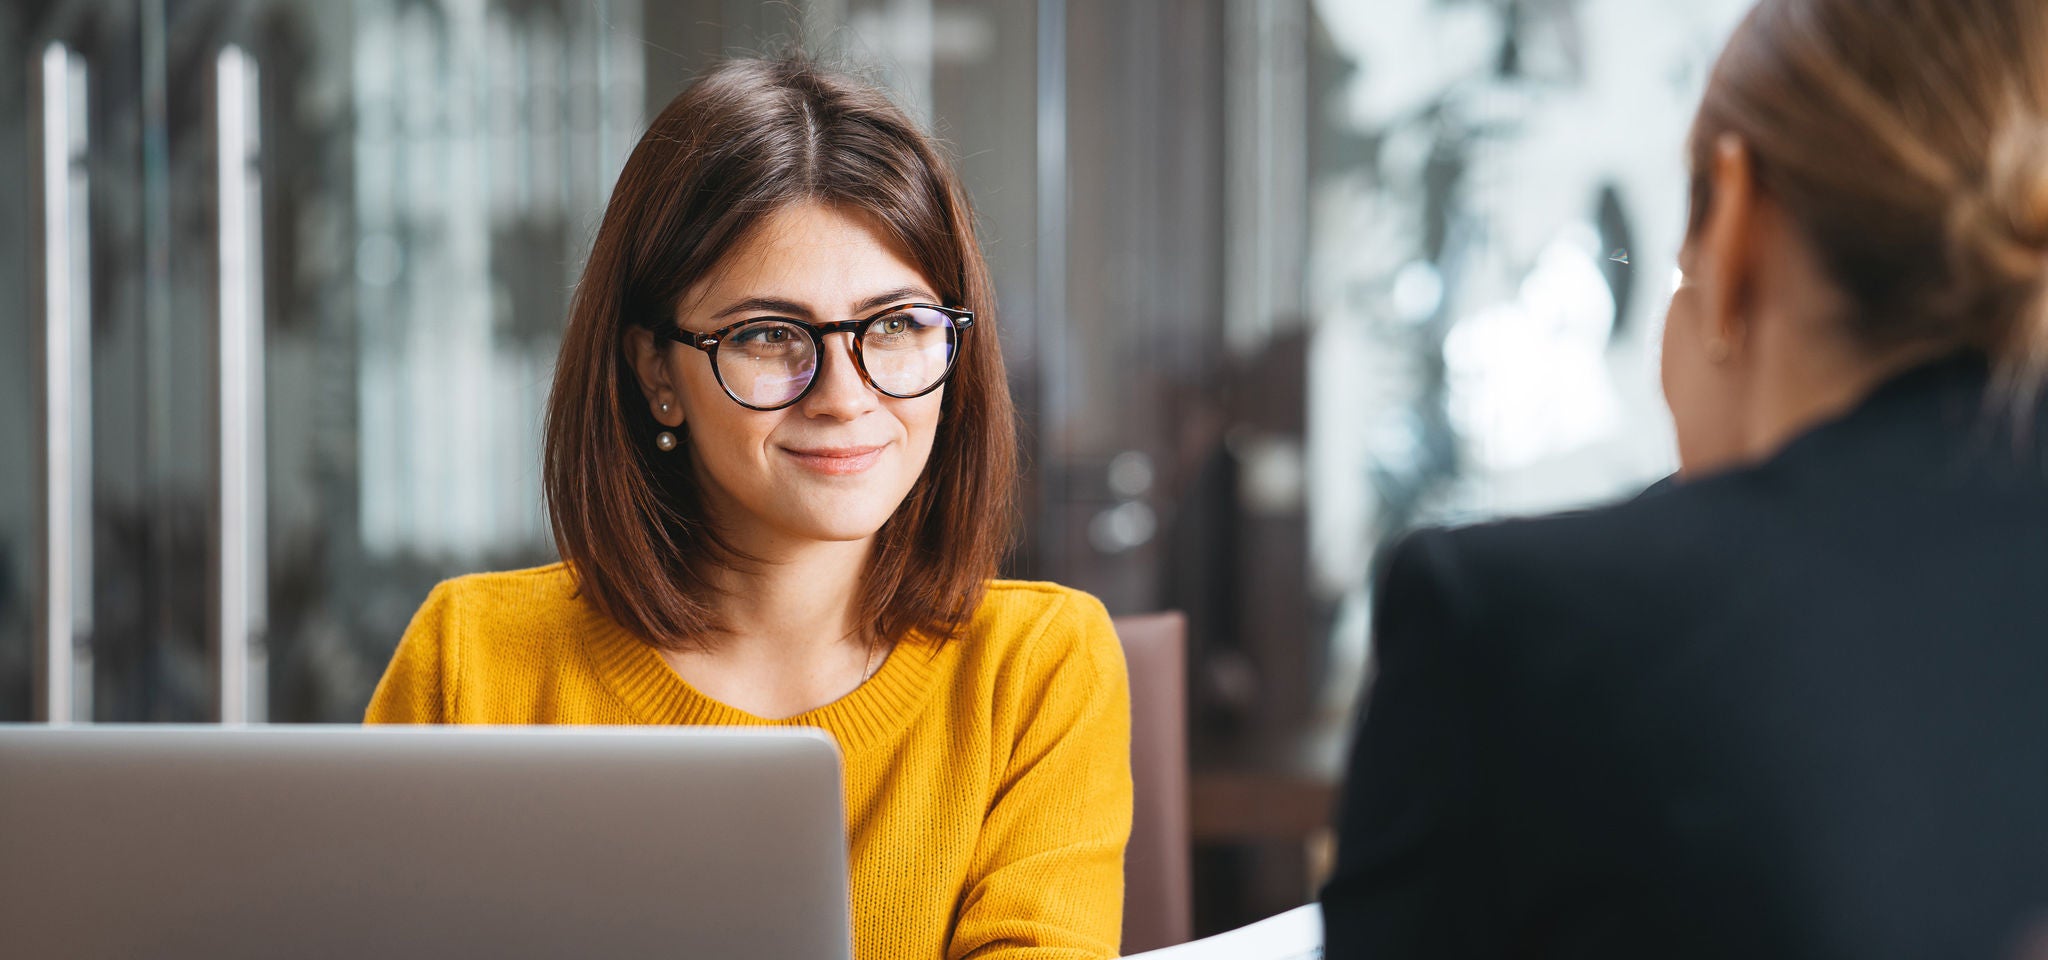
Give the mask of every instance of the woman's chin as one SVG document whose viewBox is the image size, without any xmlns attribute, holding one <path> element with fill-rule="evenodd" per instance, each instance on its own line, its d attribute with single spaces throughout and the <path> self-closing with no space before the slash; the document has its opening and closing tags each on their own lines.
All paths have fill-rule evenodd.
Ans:
<svg viewBox="0 0 2048 960">
<path fill-rule="evenodd" d="M 820 542 L 855 542 L 871 539 L 888 519 L 888 512 L 855 509 L 837 511 L 826 509 L 805 516 L 791 518 L 780 524 L 785 534 L 799 539 Z"/>
</svg>

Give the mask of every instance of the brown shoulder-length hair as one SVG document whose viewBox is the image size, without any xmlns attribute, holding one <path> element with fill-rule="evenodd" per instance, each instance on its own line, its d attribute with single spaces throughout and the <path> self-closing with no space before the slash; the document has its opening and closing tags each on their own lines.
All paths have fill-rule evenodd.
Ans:
<svg viewBox="0 0 2048 960">
<path fill-rule="evenodd" d="M 628 361 L 623 335 L 630 325 L 657 330 L 674 324 L 680 299 L 769 213 L 796 202 L 822 202 L 865 213 L 933 285 L 946 304 L 976 312 L 944 396 L 934 449 L 920 478 L 877 535 L 859 598 L 861 621 L 885 642 L 916 632 L 943 639 L 964 624 L 1012 541 L 1018 473 L 1013 411 L 999 345 L 992 288 L 965 193 L 947 161 L 909 118 L 876 89 L 800 59 L 728 61 L 712 68 L 672 101 L 645 132 L 620 173 L 575 293 L 547 407 L 544 446 L 544 489 L 555 542 L 588 602 L 645 641 L 668 649 L 701 646 L 719 627 L 713 605 L 717 570 L 748 561 L 726 546 L 707 521 L 686 444 L 664 454 L 653 443 L 659 432 Z"/>
<path fill-rule="evenodd" d="M 1852 305 L 1846 330 L 1865 346 L 1943 345 L 1980 350 L 1994 360 L 2007 387 L 2034 393 L 2048 370 L 2048 0 L 1761 0 L 1736 30 L 1713 73 L 1692 133 L 1692 229 L 1697 232 L 1711 204 L 1712 155 L 1718 140 L 1732 132 L 1750 152 L 1759 183 L 1801 228 Z"/>
</svg>

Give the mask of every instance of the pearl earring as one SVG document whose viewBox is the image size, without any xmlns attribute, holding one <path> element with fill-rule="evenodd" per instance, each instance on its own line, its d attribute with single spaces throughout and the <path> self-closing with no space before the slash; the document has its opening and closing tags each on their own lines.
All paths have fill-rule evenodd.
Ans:
<svg viewBox="0 0 2048 960">
<path fill-rule="evenodd" d="M 1732 353 L 1732 348 L 1728 341 L 1722 338 L 1716 337 L 1709 340 L 1706 346 L 1706 355 L 1710 362 L 1718 364 L 1725 362 L 1729 359 Z"/>
<path fill-rule="evenodd" d="M 655 442 L 656 447 L 664 453 L 673 451 L 679 442 L 673 432 L 664 430 L 656 435 Z"/>
</svg>

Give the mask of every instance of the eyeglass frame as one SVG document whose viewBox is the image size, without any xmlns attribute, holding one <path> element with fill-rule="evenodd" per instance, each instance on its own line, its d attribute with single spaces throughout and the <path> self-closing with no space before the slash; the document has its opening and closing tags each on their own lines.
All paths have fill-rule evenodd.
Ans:
<svg viewBox="0 0 2048 960">
<path fill-rule="evenodd" d="M 815 324 L 794 318 L 772 315 L 751 317 L 705 333 L 684 330 L 678 325 L 660 332 L 664 339 L 690 346 L 706 353 L 715 379 L 730 399 L 747 409 L 764 412 L 786 409 L 802 401 L 815 387 L 824 371 L 825 337 L 839 333 L 851 335 L 850 354 L 857 374 L 864 384 L 878 393 L 896 399 L 913 399 L 927 395 L 947 383 L 966 344 L 964 334 L 974 326 L 974 311 L 915 301 L 891 305 L 864 318 Z M 748 325 L 769 321 L 786 323 L 803 330 L 811 340 L 819 362 L 805 386 L 791 400 L 772 406 L 758 406 L 741 399 L 725 384 L 717 360 L 717 349 L 726 336 Z M 896 394 L 877 385 L 867 371 L 860 337 L 867 326 L 893 313 L 910 308 L 933 309 L 949 318 L 960 337 L 949 355 L 946 369 L 931 385 L 914 394 Z"/>
</svg>

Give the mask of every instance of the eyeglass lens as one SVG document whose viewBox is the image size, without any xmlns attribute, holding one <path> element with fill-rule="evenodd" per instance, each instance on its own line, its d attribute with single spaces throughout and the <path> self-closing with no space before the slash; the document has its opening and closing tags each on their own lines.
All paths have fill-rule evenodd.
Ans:
<svg viewBox="0 0 2048 960">
<path fill-rule="evenodd" d="M 951 316 L 926 307 L 908 307 L 873 319 L 861 330 L 855 355 L 871 383 L 884 394 L 902 397 L 916 396 L 934 388 L 950 369 L 959 338 Z M 738 328 L 721 341 L 716 356 L 721 380 L 732 397 L 750 406 L 769 408 L 787 404 L 803 393 L 815 376 L 819 365 L 817 344 L 803 327 L 785 320 L 765 319 Z"/>
</svg>

